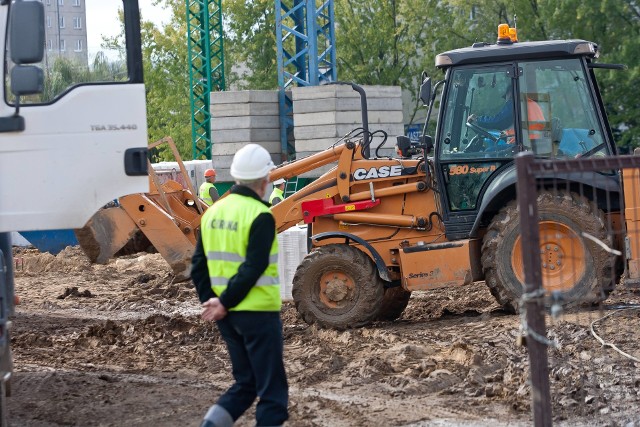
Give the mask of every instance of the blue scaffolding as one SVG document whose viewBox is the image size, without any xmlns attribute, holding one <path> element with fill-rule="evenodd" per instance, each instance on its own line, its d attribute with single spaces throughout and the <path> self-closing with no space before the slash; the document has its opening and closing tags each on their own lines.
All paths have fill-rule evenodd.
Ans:
<svg viewBox="0 0 640 427">
<path fill-rule="evenodd" d="M 291 97 L 287 94 L 287 90 L 291 85 L 304 86 L 315 86 L 337 80 L 334 16 L 334 0 L 276 0 L 276 31 L 279 97 L 280 134 L 282 154 L 282 161 L 288 161 L 294 154 L 294 149 L 289 143 L 289 136 L 293 130 L 293 107 Z"/>
</svg>

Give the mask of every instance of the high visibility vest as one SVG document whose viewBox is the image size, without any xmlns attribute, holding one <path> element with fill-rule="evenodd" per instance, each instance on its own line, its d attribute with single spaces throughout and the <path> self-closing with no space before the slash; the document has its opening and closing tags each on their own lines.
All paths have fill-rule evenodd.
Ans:
<svg viewBox="0 0 640 427">
<path fill-rule="evenodd" d="M 231 194 L 213 205 L 203 215 L 201 223 L 201 232 L 204 249 L 207 256 L 211 286 L 216 295 L 220 295 L 226 290 L 229 279 L 236 274 L 241 264 L 245 261 L 251 225 L 258 216 L 263 213 L 271 213 L 269 208 L 262 203 L 250 197 L 235 194 Z M 277 263 L 278 259 L 278 243 L 275 233 L 269 256 L 269 262 L 268 266 L 246 297 L 236 306 L 229 311 L 280 311 L 281 306 L 280 285 Z"/>
<path fill-rule="evenodd" d="M 550 124 L 545 118 L 541 108 L 536 102 L 530 99 L 527 99 L 527 109 L 528 123 L 529 139 L 539 139 L 550 136 L 544 134 L 551 131 Z"/>
<path fill-rule="evenodd" d="M 273 200 L 276 198 L 280 198 L 278 199 L 284 200 L 284 195 L 283 191 L 278 188 L 279 187 L 274 187 L 269 199 L 269 203 L 273 205 Z"/>
<path fill-rule="evenodd" d="M 210 195 L 209 189 L 212 187 L 216 187 L 211 183 L 206 181 L 202 183 L 199 189 L 199 198 L 203 200 L 206 204 L 210 206 L 213 205 L 213 201 Z"/>
<path fill-rule="evenodd" d="M 528 98 L 527 99 L 527 121 L 523 122 L 522 129 L 529 132 L 529 139 L 539 139 L 543 137 L 545 132 L 550 130 L 549 122 L 547 122 L 539 105 L 534 101 Z M 514 143 L 515 132 L 513 126 L 504 131 L 508 138 L 507 142 Z"/>
</svg>

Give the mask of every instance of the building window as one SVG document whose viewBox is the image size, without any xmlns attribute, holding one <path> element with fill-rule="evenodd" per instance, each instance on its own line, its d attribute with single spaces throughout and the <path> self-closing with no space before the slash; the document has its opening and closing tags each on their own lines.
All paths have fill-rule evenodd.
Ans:
<svg viewBox="0 0 640 427">
<path fill-rule="evenodd" d="M 76 40 L 75 47 L 75 52 L 81 52 L 82 50 L 82 40 L 78 39 L 80 40 Z"/>
<path fill-rule="evenodd" d="M 66 44 L 64 39 L 60 39 L 59 44 L 60 42 L 60 51 L 65 51 L 66 49 Z"/>
<path fill-rule="evenodd" d="M 64 0 L 58 0 L 58 5 L 60 6 L 64 6 Z"/>
<path fill-rule="evenodd" d="M 46 0 L 46 5 L 51 5 L 51 0 Z"/>
<path fill-rule="evenodd" d="M 478 17 L 478 6 L 476 5 L 472 5 L 470 10 L 470 14 L 469 19 L 472 20 L 472 21 L 477 19 Z"/>
<path fill-rule="evenodd" d="M 73 2 L 73 6 L 79 7 L 80 5 L 80 0 L 74 0 Z"/>
<path fill-rule="evenodd" d="M 81 17 L 74 17 L 73 20 L 73 25 L 74 29 L 80 29 L 82 28 L 82 24 Z"/>
<path fill-rule="evenodd" d="M 60 16 L 59 19 L 59 28 L 65 28 L 65 18 L 64 16 Z"/>
<path fill-rule="evenodd" d="M 54 40 L 51 39 L 47 40 L 47 46 L 49 51 L 52 51 L 53 49 L 53 41 Z"/>
<path fill-rule="evenodd" d="M 51 16 L 47 16 L 46 19 L 46 24 L 48 28 L 51 28 Z"/>
</svg>

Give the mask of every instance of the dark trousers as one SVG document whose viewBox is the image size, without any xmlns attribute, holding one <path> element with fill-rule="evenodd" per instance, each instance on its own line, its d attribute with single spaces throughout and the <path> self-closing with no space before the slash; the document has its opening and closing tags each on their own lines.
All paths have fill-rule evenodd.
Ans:
<svg viewBox="0 0 640 427">
<path fill-rule="evenodd" d="M 225 318 L 217 322 L 221 334 L 227 345 L 232 365 L 232 371 L 235 382 L 216 403 L 226 409 L 235 422 L 252 404 L 256 398 L 260 397 L 256 411 L 257 426 L 278 426 L 288 419 L 288 386 L 283 361 L 283 343 L 282 324 L 279 312 L 244 312 L 229 312 Z"/>
</svg>

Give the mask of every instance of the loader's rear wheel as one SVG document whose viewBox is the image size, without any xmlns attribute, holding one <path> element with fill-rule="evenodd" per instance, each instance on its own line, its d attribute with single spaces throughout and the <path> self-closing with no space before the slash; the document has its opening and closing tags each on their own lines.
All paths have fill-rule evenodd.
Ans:
<svg viewBox="0 0 640 427">
<path fill-rule="evenodd" d="M 371 259 L 363 252 L 353 247 L 341 243 L 323 246 L 307 255 L 297 269 L 293 281 L 292 295 L 298 312 L 307 323 L 338 329 L 363 326 L 375 318 L 379 311 L 384 297 L 384 286 Z"/>
<path fill-rule="evenodd" d="M 492 294 L 503 307 L 513 313 L 517 312 L 519 300 L 523 294 L 524 272 L 522 257 L 523 252 L 534 251 L 540 254 L 543 286 L 549 296 L 550 292 L 559 291 L 566 305 L 570 306 L 588 302 L 595 303 L 606 299 L 616 283 L 612 269 L 616 262 L 602 246 L 589 239 L 582 238 L 582 232 L 594 237 L 607 246 L 612 247 L 612 238 L 607 229 L 602 211 L 586 198 L 573 193 L 551 193 L 545 192 L 538 196 L 540 239 L 540 248 L 522 248 L 519 217 L 516 202 L 512 202 L 500 211 L 493 220 L 484 238 L 482 250 L 482 262 L 486 282 Z"/>
<path fill-rule="evenodd" d="M 412 292 L 406 290 L 400 286 L 385 289 L 384 296 L 380 309 L 376 318 L 376 320 L 385 321 L 393 321 L 400 317 L 407 306 Z"/>
</svg>

